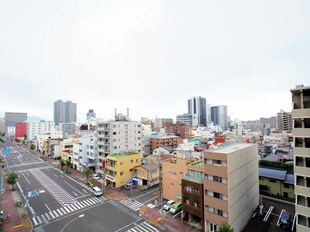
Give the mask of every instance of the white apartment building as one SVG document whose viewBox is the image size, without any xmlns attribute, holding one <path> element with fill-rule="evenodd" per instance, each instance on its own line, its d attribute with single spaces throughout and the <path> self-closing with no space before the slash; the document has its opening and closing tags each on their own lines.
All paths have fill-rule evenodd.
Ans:
<svg viewBox="0 0 310 232">
<path fill-rule="evenodd" d="M 97 147 L 97 143 L 96 145 L 97 138 L 93 136 L 89 135 L 88 136 L 84 136 L 80 138 L 77 142 L 73 144 L 73 158 L 72 162 L 73 164 L 73 168 L 82 172 L 87 168 L 91 169 L 93 171 L 97 170 L 96 169 L 96 165 Z"/>
<path fill-rule="evenodd" d="M 47 139 L 50 135 L 51 138 L 61 138 L 63 137 L 63 133 L 62 132 L 57 130 L 55 126 L 55 123 L 51 121 L 41 121 L 37 122 L 27 122 L 27 133 L 26 131 L 27 139 L 30 141 L 32 141 L 38 138 L 40 134 L 41 135 L 47 135 Z"/>
<path fill-rule="evenodd" d="M 197 137 L 205 139 L 212 140 L 214 139 L 215 135 L 213 131 L 214 130 L 209 129 L 206 127 L 198 127 L 194 129 L 192 129 L 192 132 L 191 132 L 194 138 L 198 138 Z"/>
<path fill-rule="evenodd" d="M 135 121 L 130 121 L 124 118 L 125 117 L 121 117 L 116 121 L 97 122 L 97 148 L 98 152 L 97 161 L 97 168 L 96 172 L 97 172 L 102 174 L 102 161 L 107 156 L 111 154 L 116 154 L 131 151 L 139 153 L 143 152 L 142 151 L 142 143 L 141 122 Z"/>
</svg>

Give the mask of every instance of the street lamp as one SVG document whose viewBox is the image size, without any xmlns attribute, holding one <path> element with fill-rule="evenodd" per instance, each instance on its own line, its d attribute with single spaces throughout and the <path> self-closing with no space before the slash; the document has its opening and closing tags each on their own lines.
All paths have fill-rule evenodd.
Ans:
<svg viewBox="0 0 310 232">
<path fill-rule="evenodd" d="M 82 214 L 76 217 L 71 220 L 66 224 L 65 225 L 60 232 L 63 232 L 66 227 L 74 221 L 79 218 L 83 218 L 84 216 L 84 214 Z"/>
</svg>

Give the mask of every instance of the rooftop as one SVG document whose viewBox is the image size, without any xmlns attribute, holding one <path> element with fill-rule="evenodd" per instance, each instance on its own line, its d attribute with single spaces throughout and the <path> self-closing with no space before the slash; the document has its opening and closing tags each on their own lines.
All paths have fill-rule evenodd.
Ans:
<svg viewBox="0 0 310 232">
<path fill-rule="evenodd" d="M 228 144 L 224 146 L 217 149 L 210 151 L 216 153 L 221 153 L 228 154 L 234 152 L 238 150 L 244 149 L 249 147 L 254 146 L 254 144 L 246 143 L 236 143 L 232 144 L 229 144 L 228 146 Z"/>
<path fill-rule="evenodd" d="M 117 158 L 129 156 L 138 154 L 140 153 L 134 152 L 126 152 L 122 153 L 109 155 L 111 157 Z"/>
<path fill-rule="evenodd" d="M 203 167 L 204 167 L 204 161 L 202 160 L 200 160 L 189 164 L 190 166 Z"/>
</svg>

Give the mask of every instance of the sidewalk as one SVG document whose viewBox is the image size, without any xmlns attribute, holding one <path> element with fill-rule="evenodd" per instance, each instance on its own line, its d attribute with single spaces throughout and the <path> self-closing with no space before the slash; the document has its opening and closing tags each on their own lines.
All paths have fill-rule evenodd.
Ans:
<svg viewBox="0 0 310 232">
<path fill-rule="evenodd" d="M 11 186 L 4 182 L 4 187 L 5 191 L 2 195 L 2 206 L 5 217 L 3 221 L 3 231 L 6 232 L 27 232 L 32 231 L 32 226 L 29 219 L 26 211 L 23 206 L 19 207 L 18 208 L 15 204 L 21 199 L 17 190 L 11 190 Z"/>
</svg>

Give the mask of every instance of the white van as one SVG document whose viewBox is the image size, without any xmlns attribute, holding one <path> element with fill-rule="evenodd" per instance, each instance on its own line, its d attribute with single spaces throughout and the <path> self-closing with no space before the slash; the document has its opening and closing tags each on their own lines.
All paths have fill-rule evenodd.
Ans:
<svg viewBox="0 0 310 232">
<path fill-rule="evenodd" d="M 102 193 L 101 189 L 95 186 L 94 188 L 93 186 L 93 194 L 98 197 L 102 195 Z"/>
</svg>

